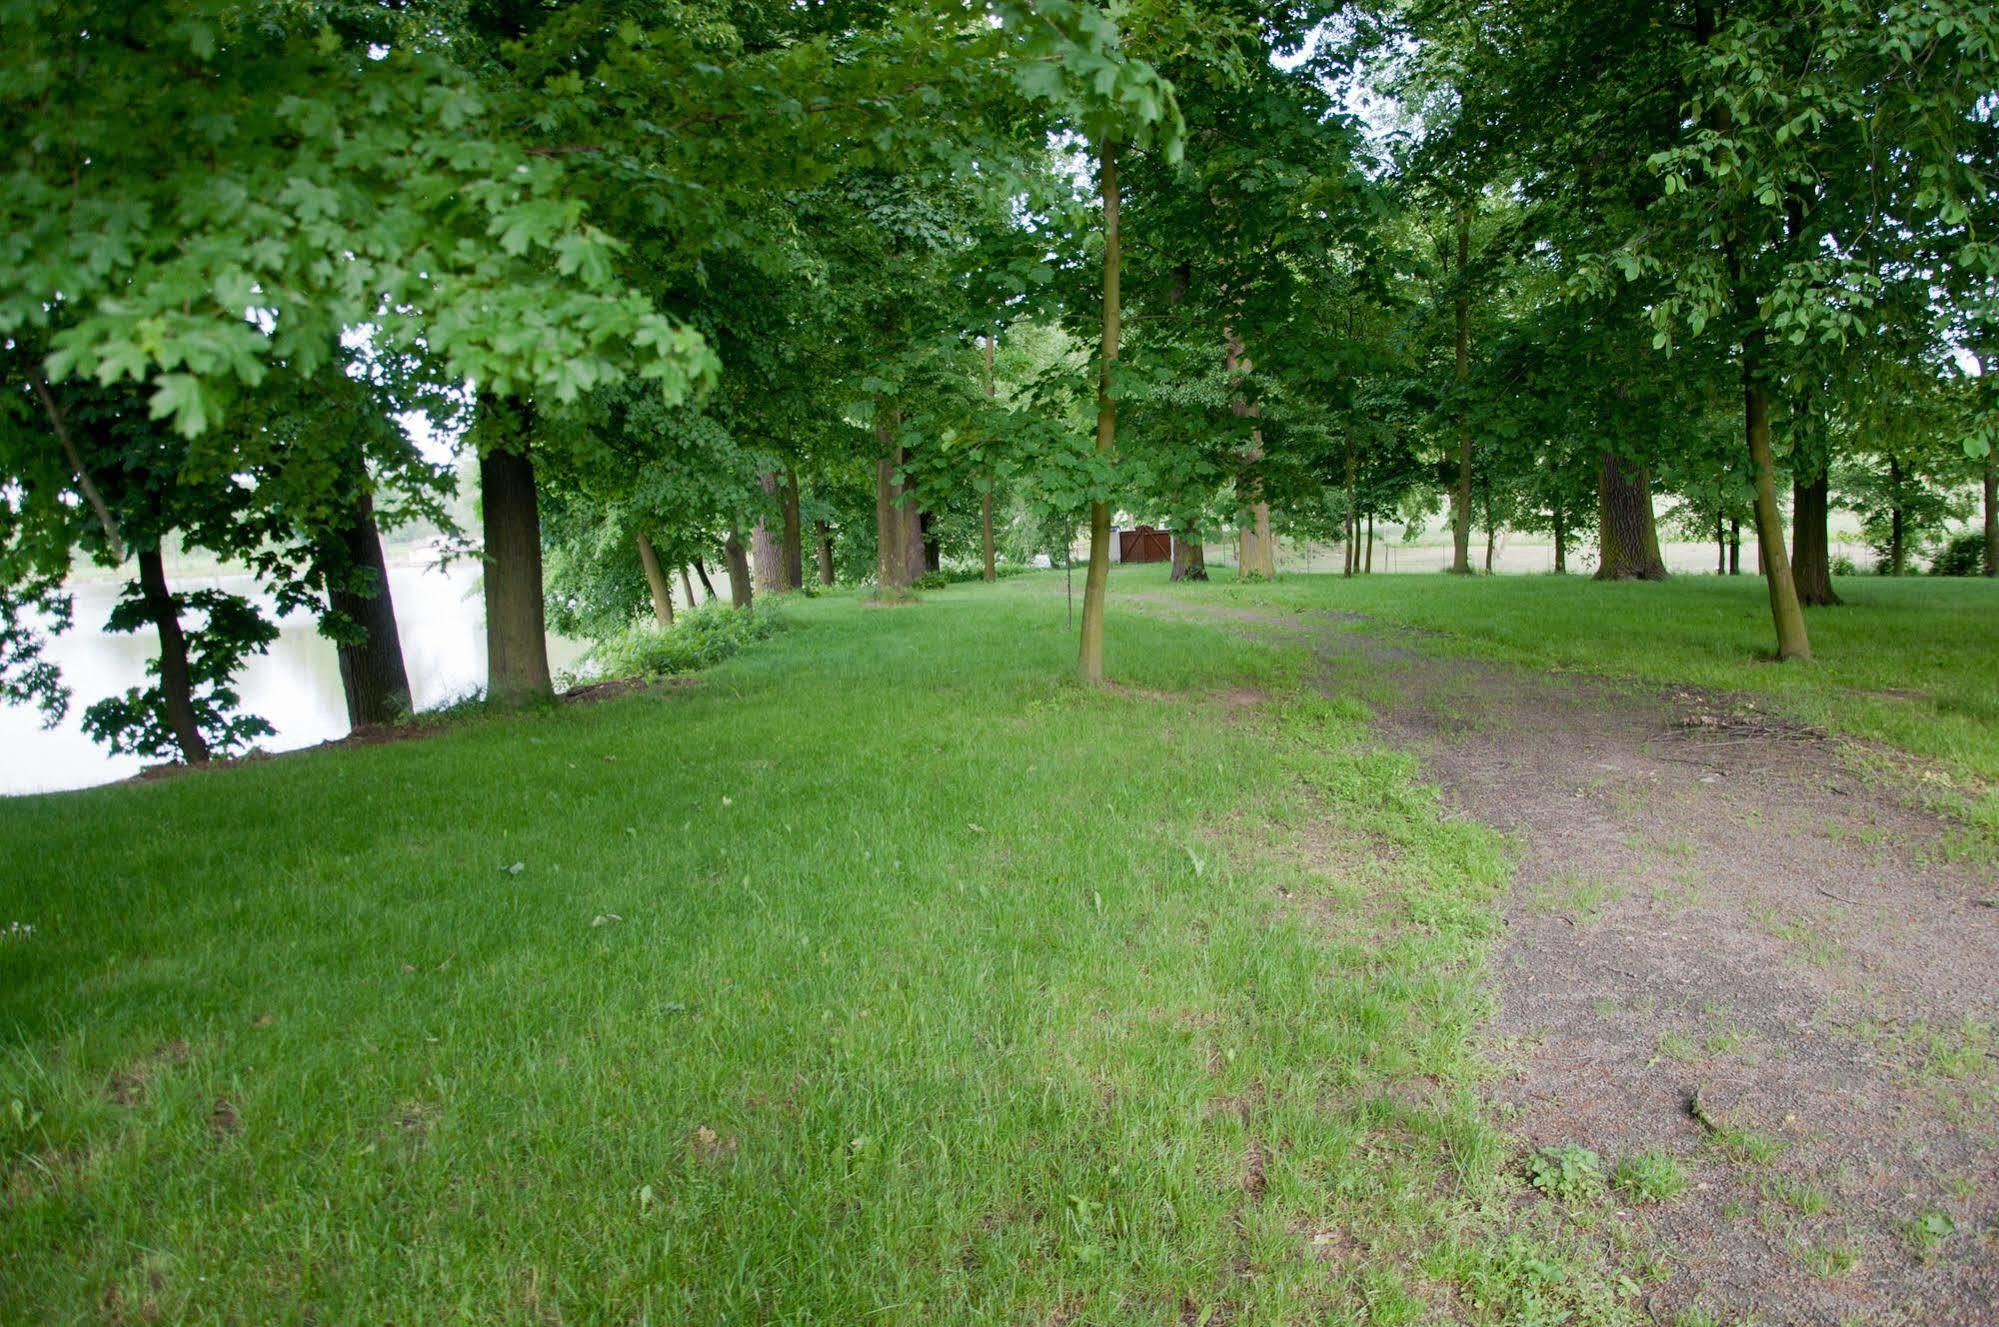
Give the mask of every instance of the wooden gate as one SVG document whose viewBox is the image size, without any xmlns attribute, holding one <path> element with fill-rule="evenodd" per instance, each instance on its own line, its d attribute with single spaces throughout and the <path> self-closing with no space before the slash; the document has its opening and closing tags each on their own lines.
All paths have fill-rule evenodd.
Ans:
<svg viewBox="0 0 1999 1327">
<path fill-rule="evenodd" d="M 1120 560 L 1125 563 L 1146 562 L 1165 562 L 1171 560 L 1171 538 L 1170 533 L 1142 525 L 1133 529 L 1120 531 Z"/>
</svg>

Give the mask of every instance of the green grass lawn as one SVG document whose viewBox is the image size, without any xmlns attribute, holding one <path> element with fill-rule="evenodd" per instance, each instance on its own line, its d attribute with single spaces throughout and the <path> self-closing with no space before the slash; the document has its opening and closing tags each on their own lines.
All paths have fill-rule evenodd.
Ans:
<svg viewBox="0 0 1999 1327">
<path fill-rule="evenodd" d="M 1270 585 L 1233 585 L 1221 568 L 1209 586 L 1172 587 L 1172 594 L 1219 596 L 1224 602 L 1353 611 L 1434 634 L 1430 646 L 1537 668 L 1635 677 L 1662 683 L 1691 684 L 1766 697 L 1782 711 L 1827 729 L 1884 743 L 1940 764 L 1988 826 L 1999 826 L 1999 582 L 1977 579 L 1859 577 L 1837 581 L 1844 605 L 1807 611 L 1815 658 L 1810 664 L 1776 664 L 1767 592 L 1758 577 L 1678 577 L 1664 584 L 1598 583 L 1582 577 L 1526 576 L 1459 578 L 1439 574 L 1381 575 L 1345 580 L 1336 575 L 1289 575 Z M 1164 590 L 1164 570 L 1133 567 L 1121 573 L 1118 584 Z"/>
<path fill-rule="evenodd" d="M 1474 1106 L 1483 955 L 1508 869 L 1494 838 L 1441 818 L 1405 759 L 1365 749 L 1360 708 L 1305 697 L 1298 658 L 1203 626 L 1114 612 L 1111 689 L 1069 684 L 1074 641 L 1045 582 L 945 590 L 893 611 L 838 596 L 795 605 L 791 629 L 683 687 L 458 726 L 427 740 L 301 755 L 181 778 L 0 804 L 0 921 L 33 927 L 0 942 L 0 1322 L 950 1323 L 1402 1322 L 1436 1311 L 1620 1322 L 1630 1301 L 1553 1233 L 1501 1238 L 1494 1213 L 1518 1187 L 1516 1161 Z"/>
</svg>

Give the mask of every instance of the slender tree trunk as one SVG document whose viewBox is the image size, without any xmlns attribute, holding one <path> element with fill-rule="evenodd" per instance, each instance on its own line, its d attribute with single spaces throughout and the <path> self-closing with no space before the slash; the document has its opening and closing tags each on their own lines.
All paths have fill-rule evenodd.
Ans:
<svg viewBox="0 0 1999 1327">
<path fill-rule="evenodd" d="M 1346 441 L 1344 461 L 1345 471 L 1346 518 L 1345 522 L 1346 544 L 1343 575 L 1349 578 L 1358 573 L 1359 565 L 1359 515 L 1356 498 L 1356 459 L 1350 434 Z"/>
<path fill-rule="evenodd" d="M 1758 376 L 1760 335 L 1752 333 L 1746 338 L 1743 353 L 1743 377 L 1746 438 L 1754 469 L 1757 537 L 1777 638 L 1778 660 L 1810 660 L 1811 649 L 1802 612 L 1784 544 L 1782 522 L 1776 498 L 1774 457 L 1771 442 L 1767 394 Z"/>
<path fill-rule="evenodd" d="M 1246 481 L 1243 494 L 1249 513 L 1249 524 L 1239 531 L 1238 578 L 1275 579 L 1274 551 L 1270 512 L 1256 468 L 1263 458 L 1260 427 L 1252 428 L 1250 445 L 1244 455 Z M 1233 384 L 1254 367 L 1246 359 L 1242 342 L 1231 329 L 1225 333 L 1225 370 Z M 1232 413 L 1241 418 L 1260 418 L 1260 403 L 1251 403 L 1239 393 L 1231 402 Z"/>
<path fill-rule="evenodd" d="M 1372 568 L 1374 540 L 1374 514 L 1370 509 L 1366 515 L 1366 548 L 1364 574 L 1372 574 Z"/>
<path fill-rule="evenodd" d="M 697 576 L 706 593 L 707 601 L 714 601 L 718 596 L 705 567 L 705 561 L 697 555 L 694 565 Z M 690 607 L 692 602 L 690 594 Z"/>
<path fill-rule="evenodd" d="M 996 556 L 993 520 L 994 495 L 991 486 L 994 476 L 987 475 L 988 485 L 981 495 L 981 526 L 983 579 L 989 583 L 996 582 Z M 995 373 L 996 334 L 983 338 L 983 383 L 985 395 L 990 404 L 996 397 Z"/>
<path fill-rule="evenodd" d="M 1554 545 L 1554 574 L 1567 574 L 1566 513 L 1563 505 L 1557 501 L 1552 508 Z"/>
<path fill-rule="evenodd" d="M 1493 567 L 1496 545 L 1496 532 L 1488 518 L 1487 537 L 1485 545 L 1484 568 L 1484 574 L 1490 576 L 1493 572 Z"/>
<path fill-rule="evenodd" d="M 1615 452 L 1606 448 L 1600 456 L 1599 481 L 1600 560 L 1595 580 L 1667 580 L 1659 545 L 1648 468 L 1625 461 Z"/>
<path fill-rule="evenodd" d="M 1718 508 L 1716 527 L 1717 553 L 1717 576 L 1725 575 L 1727 571 L 1727 563 L 1728 541 L 1725 514 Z"/>
<path fill-rule="evenodd" d="M 1741 572 L 1741 532 L 1739 518 L 1731 517 L 1729 521 L 1729 546 L 1728 575 L 1739 576 Z"/>
<path fill-rule="evenodd" d="M 534 474 L 525 436 L 518 441 L 521 451 L 489 450 L 480 461 L 485 562 L 484 587 L 489 699 L 502 704 L 516 704 L 553 695 L 546 649 L 541 546 Z"/>
<path fill-rule="evenodd" d="M 1890 535 L 1889 556 L 1890 574 L 1899 577 L 1905 574 L 1907 564 L 1905 521 L 1902 497 L 1902 473 L 1898 458 L 1891 453 L 1889 457 Z"/>
<path fill-rule="evenodd" d="M 1099 370 L 1096 445 L 1100 458 L 1108 462 L 1115 450 L 1116 404 L 1111 392 L 1113 367 L 1119 355 L 1121 324 L 1121 258 L 1120 197 L 1116 142 L 1106 139 L 1099 151 L 1104 234 L 1104 256 L 1102 298 L 1102 341 Z M 1104 625 L 1110 557 L 1110 513 L 1108 501 L 1099 499 L 1090 505 L 1091 540 L 1079 645 L 1078 672 L 1086 683 L 1102 682 L 1104 675 Z"/>
<path fill-rule="evenodd" d="M 832 541 L 829 524 L 823 520 L 815 522 L 817 558 L 820 585 L 830 587 L 835 584 L 835 574 Z"/>
<path fill-rule="evenodd" d="M 338 536 L 347 565 L 371 573 L 376 589 L 371 595 L 343 588 L 329 591 L 330 607 L 359 627 L 363 634 L 360 641 L 335 643 L 350 727 L 355 729 L 392 723 L 413 711 L 412 695 L 399 637 L 386 566 L 370 496 L 364 491 L 357 501 L 351 522 Z"/>
<path fill-rule="evenodd" d="M 1469 559 L 1472 488 L 1472 438 L 1467 404 L 1461 399 L 1457 404 L 1458 474 L 1453 506 L 1454 574 L 1471 574 Z M 1457 238 L 1457 271 L 1459 289 L 1455 304 L 1455 381 L 1461 395 L 1466 389 L 1469 373 L 1469 291 L 1465 284 L 1465 272 L 1468 266 L 1471 208 L 1461 204 L 1458 215 Z"/>
<path fill-rule="evenodd" d="M 754 587 L 756 593 L 772 597 L 783 592 L 785 578 L 782 552 L 777 537 L 772 533 L 767 516 L 760 512 L 751 532 L 751 547 L 754 570 Z M 758 477 L 758 483 L 768 500 L 776 500 L 778 491 L 778 480 L 774 472 L 761 472 Z"/>
<path fill-rule="evenodd" d="M 1987 452 L 1983 474 L 1984 552 L 1984 576 L 1999 577 L 1999 446 Z"/>
<path fill-rule="evenodd" d="M 1172 538 L 1172 561 L 1170 575 L 1171 581 L 1205 581 L 1209 579 L 1205 561 L 1203 539 L 1198 531 L 1175 532 Z"/>
<path fill-rule="evenodd" d="M 783 518 L 781 548 L 784 579 L 783 589 L 787 591 L 800 590 L 803 585 L 803 544 L 799 485 L 795 470 L 787 469 L 781 491 Z"/>
<path fill-rule="evenodd" d="M 685 598 L 690 609 L 694 607 L 696 602 L 687 566 L 683 565 L 678 569 Z"/>
<path fill-rule="evenodd" d="M 1829 518 L 1829 479 L 1822 465 L 1815 479 L 1808 482 L 1794 477 L 1792 573 L 1796 596 L 1801 604 L 1807 606 L 1830 606 L 1841 602 L 1832 586 L 1830 562 Z"/>
<path fill-rule="evenodd" d="M 157 632 L 160 648 L 159 672 L 167 724 L 188 764 L 202 764 L 210 760 L 210 750 L 200 730 L 193 705 L 191 671 L 186 639 L 178 618 L 178 604 L 167 586 L 160 546 L 155 543 L 137 550 L 137 559 L 142 595 Z"/>
<path fill-rule="evenodd" d="M 636 544 L 657 621 L 662 625 L 672 625 L 674 618 L 670 582 L 662 567 L 653 544 L 643 531 L 636 534 Z"/>
<path fill-rule="evenodd" d="M 732 525 L 725 538 L 724 547 L 732 593 L 732 603 L 736 608 L 745 609 L 752 607 L 754 600 L 753 580 L 748 554 L 737 527 Z"/>
</svg>

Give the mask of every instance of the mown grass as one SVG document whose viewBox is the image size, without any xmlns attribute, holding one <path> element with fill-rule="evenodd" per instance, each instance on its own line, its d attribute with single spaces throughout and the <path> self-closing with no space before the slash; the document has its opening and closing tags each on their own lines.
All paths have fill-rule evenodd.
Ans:
<svg viewBox="0 0 1999 1327">
<path fill-rule="evenodd" d="M 1547 670 L 1623 676 L 1751 694 L 1797 719 L 1834 731 L 1879 742 L 1932 761 L 1957 782 L 1975 817 L 1999 830 L 1999 649 L 1999 582 L 1980 579 L 1850 577 L 1836 581 L 1843 605 L 1806 612 L 1815 656 L 1810 664 L 1777 664 L 1765 585 L 1756 577 L 1683 576 L 1662 584 L 1598 583 L 1582 577 L 1526 576 L 1459 578 L 1435 573 L 1354 577 L 1291 574 L 1269 584 L 1171 587 L 1170 592 L 1302 610 L 1342 609 L 1430 633 L 1424 645 Z M 1121 572 L 1120 584 L 1166 589 L 1163 569 L 1133 567 Z"/>
<path fill-rule="evenodd" d="M 1474 1106 L 1483 955 L 1508 868 L 1489 834 L 1441 817 L 1405 759 L 1368 750 L 1359 708 L 1304 696 L 1296 657 L 1198 625 L 1116 615 L 1110 689 L 1068 684 L 1073 645 L 1057 600 L 1035 586 L 958 587 L 892 610 L 837 596 L 788 609 L 793 627 L 680 688 L 457 725 L 432 738 L 0 805 L 0 918 L 35 928 L 0 945 L 0 1322 L 940 1323 L 1400 1322 L 1448 1311 L 1478 1320 L 1623 1321 L 1629 1302 L 1558 1235 L 1499 1234 L 1510 1157 Z"/>
</svg>

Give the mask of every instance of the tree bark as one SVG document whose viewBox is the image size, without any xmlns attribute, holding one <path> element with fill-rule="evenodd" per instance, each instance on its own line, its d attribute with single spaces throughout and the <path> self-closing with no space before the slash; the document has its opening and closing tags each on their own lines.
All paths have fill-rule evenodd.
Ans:
<svg viewBox="0 0 1999 1327">
<path fill-rule="evenodd" d="M 1822 465 L 1815 479 L 1808 482 L 1794 478 L 1792 574 L 1797 599 L 1804 606 L 1827 606 L 1841 603 L 1831 582 L 1829 526 L 1829 479 Z"/>
<path fill-rule="evenodd" d="M 1741 534 L 1739 518 L 1731 517 L 1729 521 L 1729 541 L 1728 574 L 1734 576 L 1741 575 Z"/>
<path fill-rule="evenodd" d="M 1169 580 L 1174 581 L 1195 581 L 1206 582 L 1209 578 L 1205 562 L 1204 543 L 1199 531 L 1175 532 L 1172 538 L 1172 560 Z"/>
<path fill-rule="evenodd" d="M 746 549 L 737 527 L 732 525 L 725 538 L 724 547 L 732 593 L 732 604 L 740 610 L 752 607 L 754 600 L 753 578 Z"/>
<path fill-rule="evenodd" d="M 784 570 L 782 552 L 777 539 L 771 532 L 767 515 L 760 513 L 752 528 L 751 543 L 754 567 L 754 587 L 756 593 L 772 596 L 782 593 L 784 586 Z M 775 473 L 766 471 L 758 474 L 758 483 L 768 501 L 777 498 L 778 482 Z"/>
<path fill-rule="evenodd" d="M 696 602 L 687 566 L 683 565 L 678 569 L 684 594 L 690 609 L 694 607 Z"/>
<path fill-rule="evenodd" d="M 345 588 L 329 591 L 330 606 L 358 626 L 364 635 L 358 643 L 336 642 L 336 650 L 350 727 L 356 729 L 393 723 L 413 711 L 412 694 L 399 637 L 386 566 L 370 497 L 364 490 L 357 501 L 351 521 L 339 536 L 347 565 L 372 572 L 377 592 L 367 595 Z"/>
<path fill-rule="evenodd" d="M 1346 511 L 1345 524 L 1346 540 L 1343 575 L 1348 578 L 1358 573 L 1360 561 L 1359 538 L 1359 517 L 1356 498 L 1356 461 L 1352 440 L 1350 435 L 1346 441 L 1344 458 Z"/>
<path fill-rule="evenodd" d="M 821 520 L 815 523 L 817 560 L 819 581 L 822 586 L 830 587 L 835 584 L 835 574 L 832 541 L 828 522 Z"/>
<path fill-rule="evenodd" d="M 1791 573 L 1775 491 L 1775 464 L 1771 443 L 1767 394 L 1757 375 L 1759 333 L 1747 336 L 1743 354 L 1745 433 L 1754 469 L 1756 531 L 1777 639 L 1777 656 L 1780 661 L 1811 659 L 1811 650 L 1801 607 Z"/>
<path fill-rule="evenodd" d="M 800 490 L 795 470 L 787 469 L 780 491 L 783 517 L 780 549 L 783 572 L 783 591 L 795 591 L 803 588 L 803 537 L 800 506 Z"/>
<path fill-rule="evenodd" d="M 1457 404 L 1458 474 L 1454 497 L 1453 528 L 1454 550 L 1453 573 L 1471 575 L 1469 560 L 1472 486 L 1472 441 L 1467 404 L 1461 398 Z M 1455 305 L 1455 381 L 1461 394 L 1465 391 L 1469 374 L 1469 291 L 1465 284 L 1465 271 L 1468 266 L 1471 209 L 1461 204 L 1458 215 L 1457 240 L 1457 272 L 1459 287 Z"/>
<path fill-rule="evenodd" d="M 480 459 L 484 548 L 484 588 L 489 699 L 502 704 L 517 704 L 553 695 L 546 650 L 541 545 L 534 473 L 524 435 L 516 443 L 522 451 L 488 450 Z"/>
<path fill-rule="evenodd" d="M 657 621 L 662 625 L 672 625 L 674 618 L 671 594 L 671 585 L 662 567 L 653 544 L 645 533 L 640 532 L 635 536 L 638 551 Z"/>
<path fill-rule="evenodd" d="M 705 590 L 708 602 L 718 598 L 717 592 L 713 586 L 706 569 L 704 560 L 697 555 L 694 564 L 695 570 L 700 582 Z"/>
<path fill-rule="evenodd" d="M 1552 513 L 1554 545 L 1554 565 L 1553 569 L 1555 574 L 1567 574 L 1566 553 L 1567 555 L 1565 509 L 1558 501 L 1553 507 Z"/>
<path fill-rule="evenodd" d="M 1601 453 L 1599 476 L 1600 561 L 1595 579 L 1604 581 L 1625 580 L 1664 581 L 1667 577 L 1659 546 L 1648 468 L 1625 461 L 1608 448 Z"/>
<path fill-rule="evenodd" d="M 1725 515 L 1718 508 L 1716 528 L 1717 552 L 1717 576 L 1725 575 L 1727 570 L 1728 541 Z"/>
<path fill-rule="evenodd" d="M 1116 403 L 1111 390 L 1113 366 L 1118 358 L 1121 328 L 1121 263 L 1120 192 L 1115 141 L 1105 140 L 1099 148 L 1100 180 L 1104 231 L 1104 261 L 1102 283 L 1102 334 L 1097 401 L 1096 447 L 1100 457 L 1108 462 L 1115 449 Z M 1090 505 L 1091 542 L 1079 643 L 1078 673 L 1086 683 L 1102 682 L 1104 675 L 1104 627 L 1110 555 L 1110 513 L 1108 501 L 1099 499 Z"/>
<path fill-rule="evenodd" d="M 210 760 L 210 750 L 201 732 L 193 706 L 191 672 L 185 634 L 178 620 L 178 605 L 167 586 L 160 546 L 156 543 L 138 550 L 137 559 L 142 596 L 155 627 L 160 647 L 159 672 L 167 724 L 188 764 L 203 764 Z"/>
</svg>

